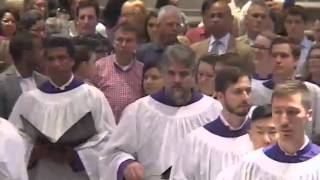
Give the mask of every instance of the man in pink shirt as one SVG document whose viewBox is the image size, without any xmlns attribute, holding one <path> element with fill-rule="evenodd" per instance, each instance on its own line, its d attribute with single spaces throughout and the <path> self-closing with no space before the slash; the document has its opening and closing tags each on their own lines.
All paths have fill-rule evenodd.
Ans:
<svg viewBox="0 0 320 180">
<path fill-rule="evenodd" d="M 143 64 L 135 59 L 135 53 L 137 46 L 137 35 L 135 30 L 131 27 L 127 25 L 122 25 L 115 31 L 114 46 L 114 54 L 101 59 L 96 62 L 97 71 L 97 75 L 94 79 L 94 84 L 104 93 L 110 104 L 114 114 L 117 124 L 119 120 L 122 112 L 125 107 L 129 104 L 133 102 L 142 96 L 142 78 Z"/>
</svg>

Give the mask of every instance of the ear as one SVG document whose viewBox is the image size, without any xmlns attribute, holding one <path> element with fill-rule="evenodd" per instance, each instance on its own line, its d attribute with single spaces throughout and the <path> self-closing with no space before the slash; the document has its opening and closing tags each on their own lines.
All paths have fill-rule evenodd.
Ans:
<svg viewBox="0 0 320 180">
<path fill-rule="evenodd" d="M 307 121 L 310 122 L 312 121 L 312 109 L 310 108 L 307 113 Z"/>
<path fill-rule="evenodd" d="M 224 94 L 221 92 L 216 92 L 217 101 L 218 100 L 221 102 L 225 101 L 224 100 Z"/>
</svg>

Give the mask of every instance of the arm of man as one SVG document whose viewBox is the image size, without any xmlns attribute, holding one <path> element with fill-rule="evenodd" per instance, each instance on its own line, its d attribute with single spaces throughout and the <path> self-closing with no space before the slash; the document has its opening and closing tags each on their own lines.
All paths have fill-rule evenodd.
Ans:
<svg viewBox="0 0 320 180">
<path fill-rule="evenodd" d="M 108 144 L 103 151 L 103 158 L 101 158 L 99 163 L 102 174 L 101 180 L 123 180 L 124 178 L 127 180 L 141 180 L 143 173 L 143 169 L 141 165 L 136 161 L 136 154 L 139 148 L 139 137 L 137 129 L 137 119 L 139 115 L 138 108 L 139 104 L 133 103 L 128 106 L 124 111 L 121 118 L 117 128 L 111 137 Z"/>
</svg>

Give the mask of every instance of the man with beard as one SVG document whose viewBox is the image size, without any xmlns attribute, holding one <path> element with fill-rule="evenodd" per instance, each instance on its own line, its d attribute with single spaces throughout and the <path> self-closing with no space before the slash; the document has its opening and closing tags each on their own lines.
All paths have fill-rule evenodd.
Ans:
<svg viewBox="0 0 320 180">
<path fill-rule="evenodd" d="M 250 78 L 238 68 L 233 67 L 229 67 L 218 72 L 215 81 L 216 86 L 215 86 L 217 98 L 223 106 L 223 109 L 219 117 L 213 121 L 189 134 L 179 149 L 181 150 L 176 160 L 173 165 L 170 180 L 211 180 L 215 179 L 219 172 L 226 168 L 238 163 L 245 154 L 253 150 L 253 146 L 249 137 L 248 132 L 250 128 L 250 109 L 249 98 L 251 90 L 251 85 Z"/>
<path fill-rule="evenodd" d="M 247 156 L 244 160 L 235 170 L 231 175 L 231 178 L 223 178 L 223 180 L 260 180 L 264 179 L 281 180 L 304 180 L 319 179 L 320 175 L 320 147 L 312 143 L 305 134 L 304 126 L 312 120 L 312 115 L 311 103 L 312 105 L 311 95 L 306 85 L 299 81 L 288 81 L 276 86 L 272 96 L 272 118 L 276 128 L 279 133 L 279 136 L 276 144 L 267 147 L 253 152 Z"/>
<path fill-rule="evenodd" d="M 172 45 L 167 48 L 161 61 L 161 70 L 164 78 L 165 86 L 163 90 L 155 94 L 142 98 L 127 106 L 123 113 L 117 128 L 111 137 L 110 142 L 104 151 L 105 157 L 101 159 L 100 166 L 105 172 L 101 179 L 106 180 L 123 180 L 124 177 L 127 180 L 159 180 L 162 173 L 172 166 L 173 160 L 175 159 L 178 146 L 187 133 L 198 127 L 202 126 L 217 118 L 222 109 L 221 104 L 212 98 L 193 91 L 196 69 L 195 55 L 191 49 L 182 45 Z"/>
<path fill-rule="evenodd" d="M 270 60 L 272 65 L 272 79 L 262 82 L 257 82 L 253 83 L 252 87 L 251 100 L 253 105 L 259 105 L 270 104 L 272 95 L 273 89 L 276 85 L 284 82 L 291 79 L 294 79 L 294 74 L 296 67 L 300 54 L 300 49 L 290 39 L 279 37 L 275 38 L 271 44 L 270 50 L 271 56 Z M 320 116 L 319 106 L 320 88 L 316 85 L 308 82 L 304 82 L 311 94 L 312 98 L 312 106 L 314 110 L 312 115 L 315 121 L 311 123 L 307 123 L 306 130 L 307 134 L 311 137 L 320 132 L 320 124 L 318 120 Z"/>
</svg>

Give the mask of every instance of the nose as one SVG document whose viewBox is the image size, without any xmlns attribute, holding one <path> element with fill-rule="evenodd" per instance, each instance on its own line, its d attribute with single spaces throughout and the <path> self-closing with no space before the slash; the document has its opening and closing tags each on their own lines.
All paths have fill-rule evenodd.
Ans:
<svg viewBox="0 0 320 180">
<path fill-rule="evenodd" d="M 263 140 L 266 145 L 269 145 L 271 142 L 271 137 L 268 137 L 270 136 L 266 133 L 267 134 L 264 134 Z"/>
<path fill-rule="evenodd" d="M 249 100 L 249 93 L 245 91 L 244 91 L 242 95 L 243 99 L 245 100 Z"/>
<path fill-rule="evenodd" d="M 180 83 L 181 81 L 181 77 L 180 76 L 176 74 L 177 75 L 174 75 L 173 79 L 174 83 Z"/>
</svg>

